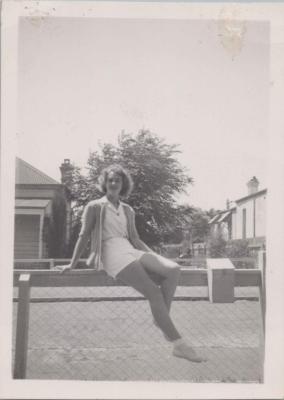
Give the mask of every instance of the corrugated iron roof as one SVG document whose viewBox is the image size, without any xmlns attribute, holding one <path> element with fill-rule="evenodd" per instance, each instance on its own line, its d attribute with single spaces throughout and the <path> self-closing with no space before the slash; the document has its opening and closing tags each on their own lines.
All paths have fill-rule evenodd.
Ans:
<svg viewBox="0 0 284 400">
<path fill-rule="evenodd" d="M 209 222 L 209 224 L 211 224 L 217 220 L 218 218 L 219 220 L 219 214 L 218 214 L 213 217 L 212 218 Z"/>
<path fill-rule="evenodd" d="M 18 208 L 46 208 L 50 201 L 51 200 L 45 199 L 16 199 L 15 202 L 15 207 Z"/>
<path fill-rule="evenodd" d="M 220 222 L 221 222 L 225 220 L 231 213 L 231 211 L 229 211 L 221 215 L 219 220 L 217 221 Z"/>
<path fill-rule="evenodd" d="M 25 161 L 17 157 L 16 160 L 16 181 L 15 179 L 16 184 L 29 184 L 50 185 L 60 185 L 60 183 L 55 180 L 42 172 Z"/>
<path fill-rule="evenodd" d="M 231 209 L 223 211 L 214 216 L 209 222 L 209 224 L 215 223 L 219 223 L 223 221 L 232 213 L 235 208 L 231 208 Z"/>
</svg>

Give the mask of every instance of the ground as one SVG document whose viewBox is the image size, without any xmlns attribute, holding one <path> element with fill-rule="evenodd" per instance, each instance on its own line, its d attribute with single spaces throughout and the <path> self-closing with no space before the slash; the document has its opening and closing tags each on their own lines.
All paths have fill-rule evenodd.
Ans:
<svg viewBox="0 0 284 400">
<path fill-rule="evenodd" d="M 158 329 L 153 324 L 148 304 L 145 300 L 129 301 L 74 301 L 77 296 L 83 299 L 104 296 L 138 296 L 134 290 L 127 288 L 32 288 L 32 297 L 42 300 L 62 297 L 69 301 L 41 302 L 31 303 L 27 378 L 34 379 L 127 380 L 138 380 L 202 382 L 259 382 L 261 378 L 261 319 L 259 302 L 254 299 L 258 294 L 254 289 L 240 289 L 242 294 L 253 296 L 252 300 L 238 300 L 230 304 L 212 304 L 206 300 L 174 301 L 172 309 L 172 317 L 181 333 L 189 340 L 199 353 L 209 358 L 206 363 L 198 364 L 175 358 L 171 353 L 171 344 L 166 341 Z M 205 288 L 178 288 L 177 296 L 206 296 Z M 17 303 L 14 303 L 14 321 L 15 323 Z"/>
</svg>

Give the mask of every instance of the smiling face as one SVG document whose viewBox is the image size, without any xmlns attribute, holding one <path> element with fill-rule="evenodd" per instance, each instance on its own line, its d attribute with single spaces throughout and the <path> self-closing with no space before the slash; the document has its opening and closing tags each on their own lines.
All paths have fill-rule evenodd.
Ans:
<svg viewBox="0 0 284 400">
<path fill-rule="evenodd" d="M 108 175 L 107 177 L 106 184 L 106 193 L 112 196 L 119 196 L 120 193 L 122 188 L 123 182 L 122 177 L 116 173 L 111 171 Z"/>
</svg>

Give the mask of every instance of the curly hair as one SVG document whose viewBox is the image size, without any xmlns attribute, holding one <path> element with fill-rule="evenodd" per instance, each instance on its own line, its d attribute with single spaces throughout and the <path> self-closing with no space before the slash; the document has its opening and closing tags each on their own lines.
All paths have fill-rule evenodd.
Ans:
<svg viewBox="0 0 284 400">
<path fill-rule="evenodd" d="M 113 172 L 118 175 L 122 178 L 122 188 L 120 194 L 121 197 L 127 198 L 131 192 L 133 188 L 133 181 L 130 174 L 125 168 L 118 164 L 113 164 L 103 169 L 100 174 L 98 180 L 98 188 L 101 192 L 105 194 L 106 192 L 106 184 L 108 176 L 111 172 Z"/>
</svg>

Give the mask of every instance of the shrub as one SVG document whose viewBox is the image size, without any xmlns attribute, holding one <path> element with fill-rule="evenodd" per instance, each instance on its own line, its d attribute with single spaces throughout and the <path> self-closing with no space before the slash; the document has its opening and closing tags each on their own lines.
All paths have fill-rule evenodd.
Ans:
<svg viewBox="0 0 284 400">
<path fill-rule="evenodd" d="M 250 256 L 249 247 L 248 248 L 249 241 L 245 239 L 239 239 L 241 240 L 236 240 L 228 242 L 227 242 L 225 251 L 227 256 L 231 258 L 235 258 L 246 257 Z"/>
<path fill-rule="evenodd" d="M 210 237 L 207 244 L 208 252 L 208 256 L 212 258 L 219 258 L 226 257 L 226 241 L 223 237 L 221 233 L 218 233 L 213 236 Z"/>
<path fill-rule="evenodd" d="M 172 258 L 176 258 L 179 257 L 181 250 L 181 244 L 163 244 L 161 247 L 161 254 L 165 256 L 166 257 Z"/>
</svg>

